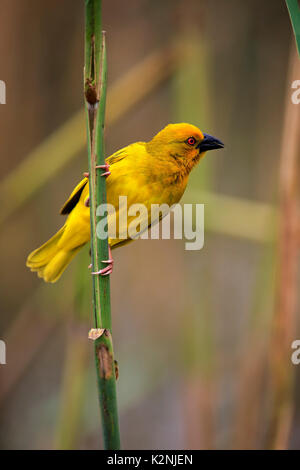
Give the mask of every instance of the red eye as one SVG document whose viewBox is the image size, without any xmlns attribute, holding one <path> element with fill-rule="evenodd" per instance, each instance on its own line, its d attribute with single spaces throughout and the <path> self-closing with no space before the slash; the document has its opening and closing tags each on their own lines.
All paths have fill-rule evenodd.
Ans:
<svg viewBox="0 0 300 470">
<path fill-rule="evenodd" d="M 186 142 L 190 145 L 192 146 L 195 145 L 196 141 L 197 140 L 193 137 L 189 137 Z"/>
</svg>

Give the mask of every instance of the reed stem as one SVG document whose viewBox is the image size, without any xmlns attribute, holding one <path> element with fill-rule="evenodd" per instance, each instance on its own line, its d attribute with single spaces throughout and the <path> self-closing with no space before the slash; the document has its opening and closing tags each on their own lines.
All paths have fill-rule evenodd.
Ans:
<svg viewBox="0 0 300 470">
<path fill-rule="evenodd" d="M 286 2 L 290 17 L 295 37 L 298 53 L 299 57 L 300 55 L 300 7 L 298 1 L 299 0 L 286 0 Z"/>
<path fill-rule="evenodd" d="M 85 56 L 84 85 L 88 151 L 89 173 L 90 209 L 91 231 L 91 250 L 92 272 L 96 272 L 107 266 L 102 260 L 107 260 L 109 255 L 108 244 L 108 234 L 97 234 L 97 224 L 102 221 L 105 227 L 106 215 L 97 217 L 97 208 L 101 205 L 106 203 L 106 185 L 105 178 L 101 177 L 102 169 L 97 167 L 105 164 L 104 149 L 104 128 L 106 93 L 106 74 L 107 70 L 106 57 L 105 34 L 102 30 L 101 11 L 102 4 L 101 0 L 85 0 L 85 15 L 86 19 L 85 40 Z M 120 448 L 120 442 L 117 403 L 115 369 L 111 329 L 110 280 L 109 276 L 93 275 L 93 295 L 94 329 L 89 337 L 94 340 L 96 369 L 100 409 L 102 421 L 104 448 L 116 450 Z"/>
</svg>

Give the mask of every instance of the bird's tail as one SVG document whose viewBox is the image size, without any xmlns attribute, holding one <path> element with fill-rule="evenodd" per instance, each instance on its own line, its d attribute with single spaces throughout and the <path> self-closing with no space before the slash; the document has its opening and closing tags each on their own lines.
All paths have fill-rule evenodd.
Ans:
<svg viewBox="0 0 300 470">
<path fill-rule="evenodd" d="M 53 283 L 57 281 L 73 258 L 82 246 L 69 251 L 65 251 L 59 247 L 59 242 L 66 226 L 63 226 L 56 234 L 43 245 L 32 252 L 27 259 L 26 264 L 32 271 L 36 271 L 39 277 L 43 278 L 47 282 L 51 282 Z"/>
</svg>

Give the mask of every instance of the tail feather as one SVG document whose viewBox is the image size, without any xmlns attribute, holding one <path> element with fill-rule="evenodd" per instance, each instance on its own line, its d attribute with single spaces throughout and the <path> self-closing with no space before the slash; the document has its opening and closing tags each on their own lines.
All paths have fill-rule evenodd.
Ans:
<svg viewBox="0 0 300 470">
<path fill-rule="evenodd" d="M 63 234 L 65 226 L 64 226 L 48 241 L 29 255 L 27 259 L 26 264 L 32 271 L 36 271 L 39 277 L 43 278 L 47 282 L 56 282 L 60 277 L 68 265 L 79 250 L 81 246 L 69 251 L 61 249 L 58 245 L 61 237 Z"/>
<path fill-rule="evenodd" d="M 45 243 L 41 246 L 32 252 L 27 258 L 26 265 L 31 268 L 37 267 L 37 268 L 41 267 L 49 262 L 54 255 L 56 254 L 57 250 L 57 245 L 64 231 L 65 227 L 64 225 L 56 234 Z"/>
</svg>

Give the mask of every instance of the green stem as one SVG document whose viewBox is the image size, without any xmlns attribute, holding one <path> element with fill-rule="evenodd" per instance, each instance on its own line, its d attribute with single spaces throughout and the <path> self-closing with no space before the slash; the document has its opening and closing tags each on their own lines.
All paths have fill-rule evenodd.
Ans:
<svg viewBox="0 0 300 470">
<path fill-rule="evenodd" d="M 286 0 L 286 2 L 290 17 L 294 32 L 298 51 L 299 57 L 300 55 L 300 10 L 298 2 L 298 0 Z"/>
<path fill-rule="evenodd" d="M 109 255 L 108 244 L 108 233 L 97 235 L 97 223 L 107 224 L 107 215 L 99 217 L 96 209 L 101 205 L 106 203 L 106 180 L 100 175 L 104 170 L 95 167 L 105 164 L 104 149 L 104 136 L 103 138 L 106 97 L 106 73 L 107 69 L 106 60 L 105 36 L 101 29 L 101 0 L 85 0 L 86 25 L 85 44 L 85 61 L 84 84 L 89 168 L 90 215 L 91 225 L 91 249 L 92 271 L 95 272 L 107 266 L 102 260 L 107 260 Z M 115 369 L 111 330 L 110 280 L 109 276 L 93 275 L 93 300 L 94 324 L 96 329 L 101 329 L 99 335 L 95 335 L 95 354 L 97 379 L 105 449 L 120 449 L 120 443 L 116 391 Z"/>
<path fill-rule="evenodd" d="M 120 441 L 119 430 L 118 413 L 116 401 L 116 374 L 113 347 L 111 334 L 109 330 L 105 329 L 100 337 L 95 340 L 95 353 L 97 372 L 97 380 L 99 395 L 99 400 L 101 411 L 104 443 L 106 450 L 116 450 L 120 449 Z"/>
</svg>

